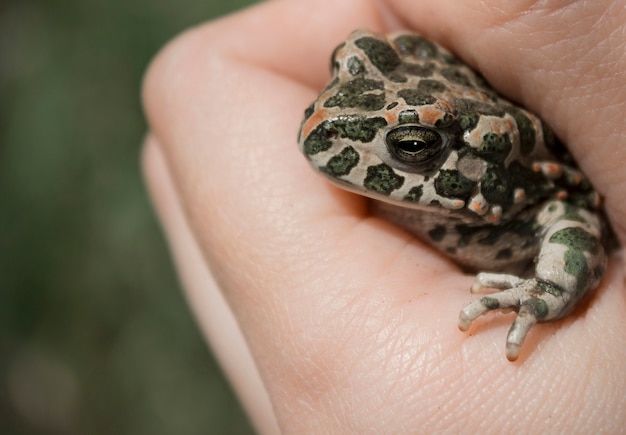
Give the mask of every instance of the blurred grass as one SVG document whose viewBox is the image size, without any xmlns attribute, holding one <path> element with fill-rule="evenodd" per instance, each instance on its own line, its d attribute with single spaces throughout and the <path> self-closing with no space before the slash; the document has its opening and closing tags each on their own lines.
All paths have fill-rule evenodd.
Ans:
<svg viewBox="0 0 626 435">
<path fill-rule="evenodd" d="M 139 103 L 140 80 L 148 62 L 164 43 L 186 28 L 253 2 L 249 0 L 3 0 L 0 4 L 0 434 L 242 434 L 253 433 L 210 354 L 184 302 L 163 239 L 147 199 L 138 166 L 139 145 L 146 128 Z"/>
</svg>

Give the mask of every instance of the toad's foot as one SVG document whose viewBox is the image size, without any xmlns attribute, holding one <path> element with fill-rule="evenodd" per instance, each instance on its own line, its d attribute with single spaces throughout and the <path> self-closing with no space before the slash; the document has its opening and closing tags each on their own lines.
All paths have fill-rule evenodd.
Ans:
<svg viewBox="0 0 626 435">
<path fill-rule="evenodd" d="M 552 284 L 534 278 L 528 279 L 522 279 L 512 275 L 485 273 L 479 273 L 470 290 L 474 293 L 478 293 L 487 288 L 496 288 L 502 291 L 475 300 L 470 303 L 460 312 L 459 321 L 459 327 L 462 331 L 466 331 L 475 319 L 488 311 L 499 309 L 507 311 L 511 310 L 519 312 L 508 333 L 506 345 L 506 356 L 508 360 L 515 361 L 518 357 L 521 346 L 530 328 L 537 323 L 552 318 L 551 314 L 561 312 L 564 302 Z"/>
<path fill-rule="evenodd" d="M 501 291 L 474 300 L 461 311 L 459 318 L 459 328 L 464 331 L 468 329 L 473 320 L 488 311 L 497 309 L 517 311 L 517 316 L 507 335 L 506 352 L 507 358 L 512 361 L 516 360 L 521 346 L 529 330 L 535 323 L 556 320 L 569 314 L 579 301 L 598 286 L 606 268 L 606 256 L 602 242 L 603 226 L 598 215 L 577 207 L 557 201 L 553 201 L 546 204 L 537 217 L 537 222 L 543 229 L 540 233 L 542 238 L 539 253 L 535 258 L 534 278 L 524 279 L 511 275 L 492 273 L 479 273 L 471 289 L 472 293 L 487 293 L 487 289 L 496 289 Z"/>
</svg>

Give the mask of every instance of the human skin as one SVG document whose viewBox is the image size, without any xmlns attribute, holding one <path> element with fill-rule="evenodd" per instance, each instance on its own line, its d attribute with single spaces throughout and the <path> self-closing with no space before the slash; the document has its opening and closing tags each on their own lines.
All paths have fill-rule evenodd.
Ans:
<svg viewBox="0 0 626 435">
<path fill-rule="evenodd" d="M 143 97 L 150 130 L 142 153 L 146 180 L 194 313 L 256 428 L 262 433 L 534 433 L 619 433 L 626 423 L 626 341 L 623 261 L 613 253 L 605 279 L 592 297 L 567 319 L 533 327 L 515 364 L 504 358 L 505 336 L 514 314 L 489 314 L 474 322 L 468 334 L 456 327 L 458 311 L 474 297 L 467 292 L 473 280 L 448 259 L 382 220 L 368 215 L 367 200 L 333 187 L 313 172 L 297 149 L 296 135 L 304 110 L 329 80 L 329 54 L 356 27 L 383 33 L 407 27 L 442 43 L 478 70 L 503 94 L 543 117 L 567 145 L 604 199 L 606 210 L 619 240 L 625 242 L 626 134 L 623 119 L 626 112 L 626 1 L 388 0 L 276 0 L 190 30 L 165 47 L 148 69 Z"/>
</svg>

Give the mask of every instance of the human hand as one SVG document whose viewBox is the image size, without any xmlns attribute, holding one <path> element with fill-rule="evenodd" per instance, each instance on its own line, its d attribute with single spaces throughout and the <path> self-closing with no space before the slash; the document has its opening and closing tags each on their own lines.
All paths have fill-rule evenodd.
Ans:
<svg viewBox="0 0 626 435">
<path fill-rule="evenodd" d="M 282 431 L 290 433 L 412 433 L 498 431 L 619 432 L 626 420 L 624 362 L 626 355 L 622 263 L 613 257 L 603 283 L 588 305 L 563 321 L 536 326 L 528 336 L 519 361 L 513 365 L 503 358 L 503 346 L 511 315 L 490 315 L 476 322 L 470 337 L 456 329 L 458 311 L 473 297 L 467 292 L 472 281 L 447 259 L 383 221 L 368 215 L 365 200 L 331 187 L 311 171 L 296 147 L 296 135 L 303 111 L 329 79 L 328 60 L 333 48 L 357 27 L 385 33 L 402 25 L 439 41 L 482 72 L 498 90 L 542 116 L 562 138 L 605 199 L 606 209 L 622 242 L 626 231 L 624 147 L 620 147 L 624 131 L 626 64 L 621 37 L 626 19 L 623 2 L 547 2 L 518 6 L 506 1 L 371 1 L 274 1 L 190 31 L 161 52 L 147 75 L 144 97 L 151 132 L 144 151 L 144 165 L 151 193 L 169 239 L 193 309 L 258 429 L 265 432 L 277 431 L 274 414 Z"/>
</svg>

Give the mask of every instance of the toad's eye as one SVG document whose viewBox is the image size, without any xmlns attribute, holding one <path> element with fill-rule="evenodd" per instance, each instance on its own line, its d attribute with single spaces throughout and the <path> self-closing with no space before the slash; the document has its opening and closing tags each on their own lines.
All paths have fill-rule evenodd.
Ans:
<svg viewBox="0 0 626 435">
<path fill-rule="evenodd" d="M 441 135 L 435 131 L 431 129 L 413 125 L 405 125 L 394 129 L 388 132 L 386 136 L 386 144 L 391 154 L 403 162 L 409 164 L 423 163 L 428 161 L 439 153 L 443 146 L 443 141 Z"/>
</svg>

